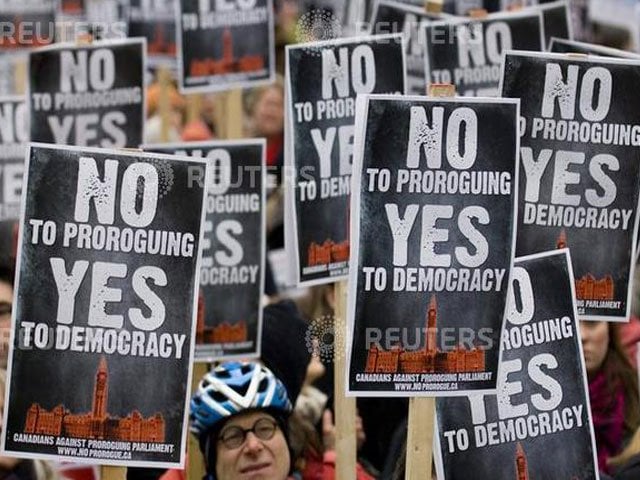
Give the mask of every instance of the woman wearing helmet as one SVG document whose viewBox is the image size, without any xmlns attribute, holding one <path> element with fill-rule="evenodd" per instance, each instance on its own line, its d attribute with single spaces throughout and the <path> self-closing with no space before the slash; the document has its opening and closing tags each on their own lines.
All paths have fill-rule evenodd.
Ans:
<svg viewBox="0 0 640 480">
<path fill-rule="evenodd" d="M 269 369 L 255 362 L 225 362 L 205 375 L 191 401 L 191 430 L 198 437 L 201 450 L 204 456 L 209 480 L 263 479 L 276 480 L 286 480 L 291 470 L 291 455 L 288 442 L 287 420 L 293 408 L 284 386 Z"/>
</svg>

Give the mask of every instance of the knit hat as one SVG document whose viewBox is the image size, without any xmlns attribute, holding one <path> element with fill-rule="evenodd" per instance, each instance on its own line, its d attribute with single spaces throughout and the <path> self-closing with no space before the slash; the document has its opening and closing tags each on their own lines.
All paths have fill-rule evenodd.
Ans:
<svg viewBox="0 0 640 480">
<path fill-rule="evenodd" d="M 286 388 L 291 402 L 295 405 L 305 379 L 307 368 L 312 355 L 306 345 L 307 324 L 302 318 L 295 304 L 291 301 L 282 301 L 277 303 L 266 306 L 263 311 L 263 319 L 261 357 L 262 362 L 282 381 Z"/>
</svg>

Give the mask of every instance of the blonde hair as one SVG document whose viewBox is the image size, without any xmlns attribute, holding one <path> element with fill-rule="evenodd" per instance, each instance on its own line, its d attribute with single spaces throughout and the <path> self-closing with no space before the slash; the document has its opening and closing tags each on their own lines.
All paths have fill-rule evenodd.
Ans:
<svg viewBox="0 0 640 480">
<path fill-rule="evenodd" d="M 634 456 L 640 453 L 640 427 L 635 432 L 627 446 L 620 454 L 616 456 L 609 459 L 608 463 L 615 467 L 620 467 L 628 461 Z"/>
</svg>

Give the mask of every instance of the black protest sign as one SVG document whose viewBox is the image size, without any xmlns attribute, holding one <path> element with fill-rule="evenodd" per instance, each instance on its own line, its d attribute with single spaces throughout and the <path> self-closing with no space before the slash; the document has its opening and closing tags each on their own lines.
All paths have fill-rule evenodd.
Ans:
<svg viewBox="0 0 640 480">
<path fill-rule="evenodd" d="M 592 425 L 585 369 L 573 295 L 573 277 L 567 249 L 516 259 L 513 272 L 513 289 L 509 300 L 502 342 L 503 353 L 496 394 L 437 399 L 436 463 L 440 478 L 447 480 L 467 478 L 472 470 L 474 480 L 492 480 L 496 478 L 496 467 L 500 466 L 500 477 L 517 479 L 540 478 L 597 480 L 596 451 Z"/>
<path fill-rule="evenodd" d="M 264 291 L 265 236 L 264 232 L 265 212 L 265 160 L 265 143 L 262 139 L 233 141 L 196 142 L 166 145 L 147 145 L 145 150 L 203 158 L 210 164 L 212 173 L 211 180 L 207 193 L 200 285 L 201 301 L 196 336 L 196 360 L 215 361 L 223 358 L 259 356 L 262 318 L 261 302 Z M 193 181 L 205 181 L 202 169 L 199 177 L 193 175 Z"/>
<path fill-rule="evenodd" d="M 180 87 L 183 92 L 216 91 L 242 87 L 249 87 L 272 82 L 275 75 L 275 54 L 273 26 L 273 8 L 271 0 L 179 0 L 180 14 L 178 25 L 180 79 Z"/>
<path fill-rule="evenodd" d="M 205 167 L 202 160 L 135 152 L 30 144 L 25 171 L 25 202 L 21 222 L 12 333 L 2 447 L 11 456 L 48 458 L 87 463 L 166 468 L 183 465 L 187 432 L 186 425 L 196 311 L 205 192 L 204 185 L 190 181 L 193 170 Z"/>
<path fill-rule="evenodd" d="M 349 391 L 359 395 L 436 396 L 495 390 L 499 356 L 499 344 L 512 256 L 516 201 L 518 136 L 518 101 L 510 99 L 429 99 L 418 97 L 371 96 L 358 112 L 352 204 L 353 238 L 349 287 L 349 321 L 352 341 L 348 382 Z"/>
<path fill-rule="evenodd" d="M 175 68 L 177 50 L 176 37 L 176 6 L 173 0 L 129 0 L 128 9 L 128 37 L 144 37 L 147 42 L 147 52 L 150 66 L 162 66 L 170 68 Z"/>
<path fill-rule="evenodd" d="M 469 19 L 463 20 L 455 19 L 429 24 L 424 27 L 425 56 L 425 75 L 427 84 L 438 83 L 454 84 L 460 96 L 498 96 L 498 87 L 500 79 L 503 51 L 511 49 L 540 51 L 544 49 L 544 42 L 541 11 L 505 13 L 493 14 L 481 19 L 473 20 Z"/>
<path fill-rule="evenodd" d="M 366 93 L 389 93 L 402 94 L 405 90 L 405 64 L 404 47 L 401 34 L 392 34 L 287 46 L 286 57 L 287 98 L 285 139 L 288 165 L 293 166 L 293 178 L 285 184 L 288 204 L 293 210 L 293 222 L 286 225 L 293 233 L 293 242 L 288 237 L 285 245 L 295 269 L 295 284 L 326 283 L 345 277 L 348 271 L 349 249 L 349 198 L 350 194 L 356 95 Z"/>
<path fill-rule="evenodd" d="M 143 140 L 145 98 L 144 93 L 144 39 L 128 39 L 82 45 L 67 44 L 42 48 L 31 53 L 29 79 L 30 137 L 31 141 L 69 145 L 109 148 L 138 147 Z"/>
<path fill-rule="evenodd" d="M 441 18 L 441 16 L 427 12 L 422 8 L 391 1 L 382 0 L 376 4 L 369 27 L 369 33 L 373 34 L 396 33 L 403 33 L 406 40 L 407 84 L 407 93 L 411 94 L 424 95 L 426 91 L 426 85 L 424 71 L 424 51 L 422 39 L 420 33 L 423 25 Z"/>
<path fill-rule="evenodd" d="M 549 46 L 549 51 L 556 53 L 575 53 L 608 57 L 623 58 L 640 59 L 640 54 L 624 50 L 583 42 L 573 41 L 554 37 L 551 40 Z"/>
<path fill-rule="evenodd" d="M 501 95 L 521 99 L 521 169 L 518 204 L 518 220 L 516 254 L 522 256 L 566 246 L 570 248 L 576 282 L 578 312 L 582 319 L 620 321 L 626 321 L 629 317 L 635 231 L 637 227 L 638 179 L 640 165 L 637 161 L 637 151 L 640 144 L 640 112 L 635 106 L 640 100 L 640 94 L 636 87 L 640 79 L 640 61 L 602 58 L 579 58 L 549 53 L 544 54 L 507 52 Z"/>
<path fill-rule="evenodd" d="M 7 266 L 12 265 L 14 229 L 20 216 L 20 203 L 24 168 L 25 150 L 28 134 L 28 118 L 23 97 L 0 97 L 0 265 Z"/>
<path fill-rule="evenodd" d="M 552 37 L 567 39 L 572 39 L 571 19 L 570 16 L 569 5 L 567 1 L 560 1 L 543 4 L 538 7 L 542 12 L 543 16 L 543 22 L 545 38 L 545 45 L 548 47 Z"/>
<path fill-rule="evenodd" d="M 32 48 L 50 44 L 55 41 L 56 0 L 0 0 L 0 23 L 2 30 L 0 37 L 0 53 L 17 49 Z"/>
</svg>

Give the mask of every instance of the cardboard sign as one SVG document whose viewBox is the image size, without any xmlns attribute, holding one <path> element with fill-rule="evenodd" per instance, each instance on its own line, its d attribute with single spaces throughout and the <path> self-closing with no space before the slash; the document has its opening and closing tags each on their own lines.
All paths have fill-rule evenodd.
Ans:
<svg viewBox="0 0 640 480">
<path fill-rule="evenodd" d="M 129 0 L 128 37 L 145 37 L 147 42 L 147 53 L 150 66 L 164 66 L 175 69 L 177 51 L 176 40 L 176 11 L 177 7 L 172 0 Z"/>
<path fill-rule="evenodd" d="M 0 0 L 0 25 L 2 25 L 2 32 L 0 36 L 0 53 L 17 49 L 40 47 L 55 42 L 55 30 L 56 0 Z"/>
<path fill-rule="evenodd" d="M 101 40 L 112 39 L 126 38 L 128 34 L 128 0 L 85 0 L 86 4 L 86 18 L 94 34 L 94 41 L 96 38 Z"/>
<path fill-rule="evenodd" d="M 500 79 L 503 51 L 511 49 L 540 51 L 544 49 L 544 39 L 542 21 L 542 13 L 538 11 L 526 12 L 492 14 L 482 19 L 453 19 L 429 24 L 424 27 L 425 57 L 425 75 L 428 84 L 437 83 L 455 84 L 459 96 L 498 96 L 498 87 Z"/>
<path fill-rule="evenodd" d="M 573 39 L 571 19 L 568 0 L 554 2 L 542 4 L 535 8 L 541 9 L 543 16 L 543 28 L 545 36 L 545 45 L 548 46 L 552 37 L 567 39 Z"/>
<path fill-rule="evenodd" d="M 285 177 L 285 245 L 291 264 L 290 281 L 296 285 L 328 283 L 345 278 L 348 271 L 349 249 L 349 222 L 348 209 L 350 192 L 356 95 L 364 93 L 405 93 L 405 53 L 401 34 L 393 34 L 286 46 L 286 86 Z"/>
<path fill-rule="evenodd" d="M 502 342 L 503 354 L 496 395 L 471 395 L 467 397 L 437 399 L 436 463 L 439 479 L 465 479 L 472 470 L 474 480 L 492 480 L 496 478 L 496 465 L 500 466 L 500 477 L 517 479 L 540 478 L 569 479 L 574 478 L 598 480 L 596 451 L 584 362 L 574 301 L 573 277 L 567 249 L 515 259 L 513 275 L 513 285 Z"/>
<path fill-rule="evenodd" d="M 5 401 L 2 448 L 9 456 L 48 458 L 85 463 L 167 468 L 183 465 L 186 447 L 188 403 L 192 361 L 205 194 L 204 186 L 188 180 L 191 170 L 206 167 L 202 160 L 151 154 L 31 144 L 27 154 L 24 203 L 22 211 L 8 376 L 9 380 Z"/>
<path fill-rule="evenodd" d="M 575 275 L 578 312 L 581 319 L 617 321 L 627 321 L 630 311 L 631 281 L 633 277 L 635 242 L 637 227 L 639 165 L 637 153 L 640 142 L 640 112 L 632 106 L 640 96 L 635 87 L 640 76 L 640 61 L 602 58 L 579 58 L 560 54 L 507 52 L 501 92 L 504 97 L 521 98 L 521 157 L 522 173 L 520 179 L 516 255 L 522 256 L 563 247 L 570 247 Z"/>
<path fill-rule="evenodd" d="M 640 54 L 627 51 L 584 42 L 573 41 L 554 37 L 551 39 L 548 50 L 551 52 L 560 53 L 575 53 L 589 55 L 594 55 L 608 57 L 640 59 Z"/>
<path fill-rule="evenodd" d="M 263 139 L 235 141 L 196 142 L 166 145 L 161 144 L 144 146 L 145 150 L 203 158 L 211 165 L 212 180 L 207 193 L 200 286 L 201 303 L 196 334 L 196 360 L 216 361 L 225 358 L 246 358 L 259 356 L 262 321 L 261 303 L 264 291 L 265 237 L 265 159 L 266 145 Z M 203 169 L 199 177 L 193 176 L 194 181 L 204 181 Z"/>
<path fill-rule="evenodd" d="M 365 96 L 358 108 L 352 204 L 352 236 L 355 248 L 351 257 L 348 313 L 351 343 L 349 358 L 348 391 L 359 395 L 422 396 L 458 395 L 473 391 L 495 391 L 499 359 L 499 341 L 504 316 L 512 257 L 517 193 L 518 101 L 511 99 L 429 99 L 422 97 Z"/>
<path fill-rule="evenodd" d="M 31 121 L 31 141 L 69 145 L 109 148 L 136 147 L 142 143 L 145 112 L 144 70 L 145 66 L 144 39 L 128 39 L 94 43 L 89 45 L 68 44 L 51 46 L 32 52 L 30 56 L 29 89 L 28 95 Z"/>
<path fill-rule="evenodd" d="M 426 12 L 424 8 L 416 7 L 392 1 L 381 0 L 375 5 L 369 26 L 369 34 L 403 33 L 406 42 L 407 80 L 407 94 L 425 95 L 426 87 L 424 68 L 424 46 L 420 32 L 424 25 L 442 18 L 442 16 Z"/>
<path fill-rule="evenodd" d="M 180 16 L 178 20 L 179 59 L 180 73 L 179 78 L 181 91 L 186 93 L 200 91 L 216 91 L 242 87 L 248 87 L 273 82 L 275 75 L 275 56 L 272 0 L 257 0 L 225 2 L 210 0 L 179 0 Z"/>
<path fill-rule="evenodd" d="M 17 222 L 20 216 L 20 204 L 24 167 L 25 149 L 28 138 L 28 117 L 23 97 L 0 97 L 0 265 L 7 267 L 13 266 L 12 257 L 14 253 L 14 232 L 17 228 Z"/>
</svg>

